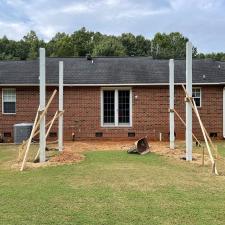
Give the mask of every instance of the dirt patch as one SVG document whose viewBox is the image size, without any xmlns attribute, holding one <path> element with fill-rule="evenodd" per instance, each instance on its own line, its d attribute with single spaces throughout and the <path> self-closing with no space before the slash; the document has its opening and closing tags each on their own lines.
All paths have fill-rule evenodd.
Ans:
<svg viewBox="0 0 225 225">
<path fill-rule="evenodd" d="M 33 168 L 46 166 L 63 164 L 74 163 L 82 161 L 85 157 L 83 152 L 92 151 L 122 151 L 126 152 L 126 151 L 134 146 L 134 140 L 115 140 L 117 141 L 109 140 L 90 140 L 86 141 L 64 142 L 64 151 L 55 155 L 50 156 L 48 161 L 44 163 L 38 163 L 26 162 L 26 168 Z M 181 160 L 181 158 L 185 156 L 185 149 L 184 142 L 177 142 L 177 148 L 174 150 L 169 150 L 169 142 L 149 142 L 150 146 L 150 151 L 160 155 L 173 158 L 177 160 Z M 202 165 L 202 157 L 201 150 L 198 150 L 198 152 L 193 152 L 193 157 L 194 159 L 191 163 Z M 210 159 L 205 151 L 205 165 L 210 165 Z M 18 167 L 21 165 L 15 162 L 13 167 Z M 55 146 L 51 146 L 54 148 Z"/>
<path fill-rule="evenodd" d="M 83 160 L 85 158 L 84 155 L 78 152 L 72 151 L 71 146 L 66 146 L 64 149 L 64 151 L 60 153 L 56 156 L 52 157 L 49 161 L 51 164 L 51 162 L 64 163 L 79 162 Z"/>
<path fill-rule="evenodd" d="M 122 140 L 118 141 L 102 140 L 91 140 L 87 141 L 66 142 L 64 152 L 52 159 L 51 161 L 55 162 L 75 162 L 83 159 L 83 153 L 87 151 L 110 151 L 114 150 L 121 151 L 126 151 L 134 146 L 134 140 Z M 184 142 L 178 142 L 176 150 L 169 150 L 169 142 L 149 142 L 150 146 L 150 151 L 163 156 L 175 158 L 177 160 L 181 160 L 185 155 Z M 192 163 L 202 165 L 202 154 L 198 152 L 193 152 L 193 159 Z M 210 159 L 205 151 L 205 165 L 210 165 Z M 202 152 L 200 149 L 198 151 Z"/>
<path fill-rule="evenodd" d="M 185 149 L 183 146 L 179 146 L 184 142 L 178 142 L 177 148 L 173 150 L 170 150 L 169 145 L 169 143 L 163 142 L 152 142 L 151 147 L 151 151 L 155 153 L 160 155 L 174 158 L 178 160 L 182 160 L 182 158 L 184 158 L 186 154 L 185 153 L 186 150 Z M 194 152 L 192 153 L 193 159 L 194 160 L 190 162 L 195 164 L 202 165 L 202 155 L 201 153 Z M 204 164 L 207 165 L 211 165 L 211 163 L 210 159 L 207 154 L 207 152 L 205 152 L 204 160 Z M 199 148 L 198 151 L 201 151 L 201 148 Z"/>
<path fill-rule="evenodd" d="M 69 163 L 82 161 L 82 160 L 86 157 L 82 154 L 87 151 L 104 151 L 121 150 L 125 150 L 125 151 L 132 147 L 132 146 L 134 142 L 132 141 L 103 141 L 94 140 L 90 141 L 84 141 L 68 142 L 64 143 L 64 148 L 63 152 L 53 157 L 49 160 L 50 164 L 51 162 L 64 163 Z"/>
<path fill-rule="evenodd" d="M 81 141 L 69 142 L 65 143 L 66 148 L 74 152 L 81 153 L 87 151 L 104 151 L 121 150 L 127 150 L 133 146 L 134 145 L 134 141 L 121 140 L 119 141 L 111 141 L 105 140 L 107 141 L 101 140 L 93 140 L 89 141 Z"/>
</svg>

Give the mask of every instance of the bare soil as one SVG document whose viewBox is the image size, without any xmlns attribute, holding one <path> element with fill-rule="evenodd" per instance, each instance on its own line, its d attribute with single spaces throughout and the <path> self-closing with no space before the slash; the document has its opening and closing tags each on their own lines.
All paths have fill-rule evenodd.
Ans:
<svg viewBox="0 0 225 225">
<path fill-rule="evenodd" d="M 118 141 L 118 140 L 114 141 L 106 140 L 87 140 L 89 141 L 84 141 L 66 142 L 64 151 L 59 155 L 54 157 L 49 161 L 52 162 L 60 162 L 64 163 L 67 162 L 76 162 L 80 161 L 84 159 L 84 157 L 83 153 L 87 151 L 110 151 L 114 150 L 121 151 L 126 151 L 134 146 L 135 141 L 133 140 L 122 140 Z M 177 160 L 182 160 L 183 157 L 185 157 L 185 150 L 182 145 L 177 145 L 178 147 L 174 150 L 170 150 L 169 147 L 169 143 L 167 142 L 149 142 L 150 147 L 150 151 L 163 156 L 175 158 Z M 195 159 L 191 162 L 197 164 L 201 165 L 202 163 L 202 154 L 194 152 L 193 155 L 193 159 Z M 210 160 L 206 152 L 205 155 L 205 165 L 206 165 L 210 164 Z M 179 142 L 182 143 L 184 142 Z"/>
<path fill-rule="evenodd" d="M 85 159 L 84 152 L 91 151 L 122 151 L 126 152 L 126 151 L 134 146 L 136 140 L 90 140 L 86 141 L 64 142 L 64 151 L 51 156 L 49 160 L 45 163 L 40 163 L 26 162 L 26 168 L 34 168 L 46 166 L 63 164 L 74 163 L 79 162 Z M 169 150 L 169 142 L 149 142 L 150 150 L 150 155 L 152 151 L 153 152 L 160 155 L 168 157 L 173 158 L 180 161 L 185 156 L 184 141 L 179 141 L 176 143 L 178 147 L 174 150 Z M 202 165 L 202 158 L 201 149 L 197 152 L 194 151 L 193 155 L 193 159 L 194 159 L 191 163 Z M 205 165 L 210 165 L 210 159 L 205 151 L 205 156 L 204 161 Z M 14 168 L 20 168 L 21 163 L 15 163 L 11 166 Z M 56 147 L 56 145 L 51 145 L 52 148 Z"/>
</svg>

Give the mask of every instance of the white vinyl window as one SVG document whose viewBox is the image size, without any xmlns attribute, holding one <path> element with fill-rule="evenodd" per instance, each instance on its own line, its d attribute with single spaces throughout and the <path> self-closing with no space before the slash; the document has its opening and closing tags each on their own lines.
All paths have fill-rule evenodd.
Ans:
<svg viewBox="0 0 225 225">
<path fill-rule="evenodd" d="M 132 126 L 132 92 L 130 88 L 103 88 L 101 92 L 101 126 L 110 127 L 119 126 L 123 127 L 124 126 Z"/>
<path fill-rule="evenodd" d="M 15 114 L 16 112 L 16 89 L 10 88 L 11 89 L 7 88 L 8 89 L 2 89 L 2 110 L 3 114 Z"/>
<path fill-rule="evenodd" d="M 196 88 L 198 87 L 192 89 L 192 96 L 195 102 L 197 107 L 201 107 L 201 88 Z"/>
</svg>

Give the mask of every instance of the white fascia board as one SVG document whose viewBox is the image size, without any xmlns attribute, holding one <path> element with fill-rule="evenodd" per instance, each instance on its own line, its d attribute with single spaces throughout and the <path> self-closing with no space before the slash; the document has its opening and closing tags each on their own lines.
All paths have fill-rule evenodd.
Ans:
<svg viewBox="0 0 225 225">
<path fill-rule="evenodd" d="M 125 84 L 65 84 L 62 86 L 67 87 L 65 86 L 72 87 L 90 87 L 88 86 L 97 87 L 104 87 L 110 86 L 108 87 L 125 86 L 169 86 L 169 83 L 127 83 Z M 39 86 L 39 84 L 0 84 L 0 87 L 8 87 L 17 86 L 26 87 Z M 193 85 L 202 85 L 200 86 L 209 85 L 225 85 L 225 82 L 220 82 L 222 83 L 193 83 Z M 59 84 L 46 84 L 46 86 L 59 86 Z M 186 83 L 174 83 L 174 85 L 178 86 Z"/>
</svg>

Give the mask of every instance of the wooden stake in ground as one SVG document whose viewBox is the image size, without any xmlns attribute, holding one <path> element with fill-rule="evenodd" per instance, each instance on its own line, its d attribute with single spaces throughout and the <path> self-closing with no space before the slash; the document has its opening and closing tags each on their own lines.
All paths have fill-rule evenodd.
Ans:
<svg viewBox="0 0 225 225">
<path fill-rule="evenodd" d="M 186 123 L 185 122 L 176 110 L 174 108 L 174 112 L 176 115 L 180 120 L 185 127 L 186 127 Z M 198 144 L 200 147 L 201 145 L 201 143 L 200 142 L 194 134 L 192 131 L 192 135 L 195 140 Z"/>
<path fill-rule="evenodd" d="M 20 161 L 23 155 L 25 148 L 25 147 L 27 143 L 26 141 L 23 141 L 19 148 L 19 154 L 17 160 L 17 162 L 21 162 Z"/>
<path fill-rule="evenodd" d="M 38 108 L 35 119 L 32 130 L 30 137 L 28 141 L 26 149 L 23 160 L 20 171 L 23 171 L 27 157 L 30 146 L 33 136 L 34 133 L 36 128 L 39 114 L 39 108 Z"/>
<path fill-rule="evenodd" d="M 214 172 L 217 176 L 218 174 L 216 167 L 215 162 L 215 161 L 212 155 L 212 154 L 208 141 L 206 133 L 206 129 L 205 129 L 199 114 L 195 101 L 193 101 L 192 97 L 189 96 L 183 84 L 182 86 L 186 95 L 186 97 L 191 104 L 192 108 L 194 111 L 196 115 L 200 125 L 202 132 L 205 142 L 208 152 L 212 165 L 213 169 L 213 174 Z"/>
<path fill-rule="evenodd" d="M 27 145 L 29 139 L 25 140 L 27 141 L 23 141 L 23 142 L 19 149 L 19 154 L 18 159 L 17 161 L 19 162 L 23 154 L 25 146 Z M 40 130 L 36 130 L 36 131 L 33 136 L 32 138 L 33 138 L 39 134 Z M 56 118 L 57 120 L 59 116 L 63 113 L 65 112 L 63 111 L 61 112 L 59 112 Z M 48 125 L 50 125 L 52 121 L 50 121 L 46 124 L 46 128 L 50 126 Z M 54 143 L 56 143 L 59 141 L 54 141 Z M 48 143 L 46 144 L 50 144 L 52 143 Z"/>
<path fill-rule="evenodd" d="M 28 138 L 27 146 L 23 161 L 20 171 L 23 171 L 27 156 L 30 146 L 32 139 L 33 138 L 36 131 L 37 131 L 38 127 L 40 124 L 41 120 L 45 115 L 46 114 L 49 107 L 53 99 L 57 92 L 57 90 L 54 90 L 54 91 L 47 104 L 45 108 L 41 114 L 39 118 L 39 119 L 38 121 L 38 117 L 40 110 L 39 111 L 40 107 L 38 109 L 37 115 L 36 115 L 34 124 L 32 130 L 31 134 L 29 140 Z"/>
<path fill-rule="evenodd" d="M 204 151 L 204 147 L 202 147 L 202 166 L 204 166 L 204 158 L 205 152 Z"/>
<path fill-rule="evenodd" d="M 35 132 L 37 130 L 38 126 L 39 126 L 42 119 L 46 114 L 49 107 L 57 92 L 57 90 L 54 90 L 54 91 L 47 104 L 43 111 L 41 112 L 40 117 L 37 123 L 37 126 Z"/>
<path fill-rule="evenodd" d="M 61 112 L 59 112 L 56 118 L 57 120 L 59 116 L 63 113 L 65 112 L 63 111 Z M 40 130 L 37 130 L 34 135 L 33 137 L 34 137 L 39 134 Z M 46 128 L 51 124 L 51 120 L 46 124 Z"/>
<path fill-rule="evenodd" d="M 54 123 L 59 113 L 57 110 L 53 118 L 50 122 L 49 128 L 48 129 L 46 133 L 45 139 L 47 139 L 47 138 Z M 38 150 L 38 151 L 35 157 L 34 161 L 36 161 L 40 153 L 40 146 Z"/>
<path fill-rule="evenodd" d="M 47 104 L 46 107 L 43 112 L 42 112 L 38 121 L 37 124 L 35 131 L 35 132 L 32 138 L 33 138 L 40 133 L 40 130 L 37 130 L 39 125 L 40 125 L 40 118 L 41 120 L 44 113 L 46 114 L 49 107 L 51 103 L 57 92 L 57 90 L 54 90 L 54 91 Z M 51 122 L 51 121 L 45 126 L 48 127 Z M 29 139 L 25 141 L 25 144 L 27 144 L 27 143 Z"/>
<path fill-rule="evenodd" d="M 216 146 L 214 145 L 207 131 L 206 130 L 205 126 L 204 128 L 205 132 L 208 139 L 216 155 L 216 158 L 219 158 L 220 157 Z"/>
</svg>

